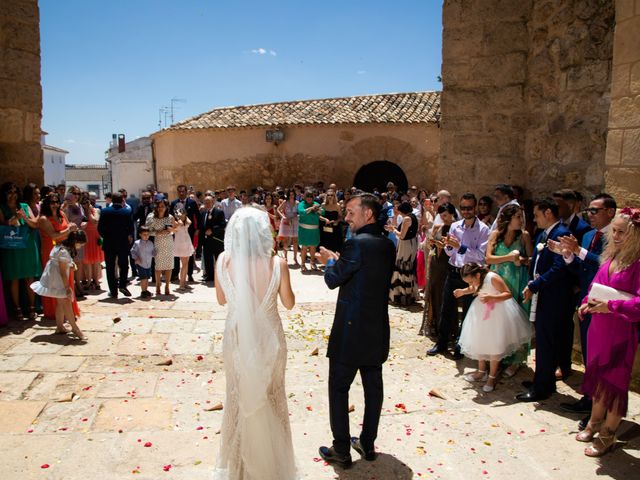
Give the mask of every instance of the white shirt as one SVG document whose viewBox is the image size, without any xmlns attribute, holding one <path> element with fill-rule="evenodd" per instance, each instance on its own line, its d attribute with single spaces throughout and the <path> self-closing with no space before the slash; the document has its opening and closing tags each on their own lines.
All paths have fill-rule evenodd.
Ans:
<svg viewBox="0 0 640 480">
<path fill-rule="evenodd" d="M 242 202 L 236 198 L 232 200 L 229 198 L 224 198 L 221 203 L 221 207 L 224 213 L 226 221 L 228 221 L 235 211 L 242 206 Z"/>
</svg>

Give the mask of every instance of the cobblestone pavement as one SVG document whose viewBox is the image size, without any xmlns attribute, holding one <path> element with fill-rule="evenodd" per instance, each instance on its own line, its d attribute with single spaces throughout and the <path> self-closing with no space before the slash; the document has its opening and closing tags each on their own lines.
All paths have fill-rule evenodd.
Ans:
<svg viewBox="0 0 640 480">
<path fill-rule="evenodd" d="M 53 334 L 54 326 L 42 322 L 14 324 L 0 331 L 0 447 L 4 460 L 0 465 L 0 479 L 210 479 L 218 447 L 225 385 L 221 349 L 225 309 L 216 304 L 213 286 L 195 285 L 192 293 L 143 301 L 136 298 L 140 290 L 135 284 L 131 287 L 134 297 L 111 301 L 104 292 L 81 301 L 81 326 L 89 338 L 87 344 Z M 640 396 L 630 395 L 630 417 L 618 430 L 622 448 L 600 460 L 586 458 L 582 453 L 584 446 L 573 439 L 579 417 L 559 411 L 558 404 L 576 397 L 582 374 L 575 372 L 552 399 L 538 404 L 519 404 L 512 399 L 521 389 L 520 382 L 531 377 L 531 369 L 522 369 L 515 378 L 501 381 L 494 393 L 486 394 L 460 377 L 474 367 L 471 361 L 456 362 L 446 357 L 425 358 L 424 353 L 432 341 L 416 335 L 422 316 L 421 310 L 391 309 L 392 351 L 384 370 L 386 398 L 376 447 L 381 453 L 375 462 L 356 461 L 351 470 L 334 469 L 318 459 L 317 446 L 331 442 L 328 418 L 326 341 L 332 320 L 336 292 L 327 290 L 320 275 L 291 272 L 298 305 L 291 311 L 281 310 L 289 347 L 287 385 L 296 457 L 302 479 L 399 479 L 422 478 L 469 479 L 534 478 L 583 479 L 601 477 L 636 479 L 640 468 Z M 362 387 L 357 380 L 352 389 L 351 433 L 357 435 L 363 412 Z M 434 390 L 444 398 L 428 394 Z"/>
</svg>

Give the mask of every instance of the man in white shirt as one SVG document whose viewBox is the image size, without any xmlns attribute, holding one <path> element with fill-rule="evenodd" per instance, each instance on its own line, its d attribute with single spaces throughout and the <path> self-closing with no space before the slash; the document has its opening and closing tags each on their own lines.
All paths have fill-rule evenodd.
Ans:
<svg viewBox="0 0 640 480">
<path fill-rule="evenodd" d="M 236 189 L 235 186 L 228 186 L 226 190 L 228 195 L 227 198 L 223 199 L 221 203 L 221 207 L 224 213 L 227 223 L 231 217 L 236 210 L 242 206 L 242 202 L 235 197 L 235 193 Z"/>
<path fill-rule="evenodd" d="M 461 279 L 460 270 L 467 263 L 485 264 L 485 257 L 490 228 L 478 219 L 476 213 L 477 200 L 473 193 L 466 193 L 462 195 L 460 203 L 463 219 L 452 224 L 449 233 L 445 239 L 445 252 L 449 257 L 448 272 L 443 289 L 443 301 L 438 329 L 439 335 L 436 345 L 426 352 L 430 356 L 446 352 L 452 331 L 458 322 L 458 303 L 453 293 L 455 289 L 466 288 L 467 284 Z M 463 305 L 463 316 L 464 318 L 473 298 L 470 294 L 461 298 Z M 462 355 L 457 344 L 454 351 L 454 359 L 461 359 Z"/>
<path fill-rule="evenodd" d="M 496 218 L 491 226 L 491 231 L 497 230 L 498 220 L 500 214 L 505 207 L 512 204 L 520 206 L 518 202 L 515 198 L 514 190 L 510 185 L 502 184 L 497 184 L 494 191 L 493 197 L 497 204 L 499 208 L 497 213 Z"/>
</svg>

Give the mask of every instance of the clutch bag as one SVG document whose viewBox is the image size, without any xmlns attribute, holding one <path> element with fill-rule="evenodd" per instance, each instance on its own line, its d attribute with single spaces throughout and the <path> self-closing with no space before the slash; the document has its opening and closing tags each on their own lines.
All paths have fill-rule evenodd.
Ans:
<svg viewBox="0 0 640 480">
<path fill-rule="evenodd" d="M 634 298 L 634 295 L 623 291 L 618 290 L 614 288 L 597 283 L 593 283 L 588 297 L 588 301 L 592 301 L 629 300 Z"/>
</svg>

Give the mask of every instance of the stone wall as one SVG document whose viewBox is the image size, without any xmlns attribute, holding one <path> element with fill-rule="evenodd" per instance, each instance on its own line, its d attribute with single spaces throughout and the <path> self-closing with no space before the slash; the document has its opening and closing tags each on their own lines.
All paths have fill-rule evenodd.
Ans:
<svg viewBox="0 0 640 480">
<path fill-rule="evenodd" d="M 640 0 L 616 0 L 616 23 L 613 56 L 613 78 L 611 90 L 611 103 L 606 155 L 606 189 L 618 199 L 620 205 L 629 205 L 640 206 Z"/>
<path fill-rule="evenodd" d="M 604 164 L 608 118 L 611 62 L 613 43 L 614 8 L 611 0 L 565 0 L 561 2 L 550 0 L 445 0 L 443 12 L 443 68 L 441 170 L 440 184 L 458 193 L 472 185 L 479 194 L 491 191 L 495 183 L 503 182 L 524 185 L 535 197 L 564 186 L 588 193 L 600 192 L 604 185 Z"/>
<path fill-rule="evenodd" d="M 37 0 L 1 0 L 0 6 L 0 181 L 12 180 L 22 186 L 31 181 L 42 184 L 44 177 L 42 161 L 42 151 L 40 143 L 42 108 L 42 92 L 40 80 L 40 45 L 39 12 Z"/>
<path fill-rule="evenodd" d="M 351 186 L 359 168 L 371 162 L 385 160 L 397 164 L 403 171 L 409 182 L 434 191 L 437 187 L 438 155 L 440 146 L 439 129 L 435 124 L 369 124 L 363 125 L 289 126 L 284 129 L 285 140 L 277 145 L 265 141 L 265 128 L 186 130 L 164 130 L 152 136 L 159 190 L 173 194 L 177 185 L 183 183 L 202 190 L 209 188 L 217 189 L 232 184 L 240 188 L 250 188 L 260 185 L 268 189 L 300 183 L 308 185 L 323 181 L 327 184 L 334 182 L 343 187 Z"/>
</svg>

